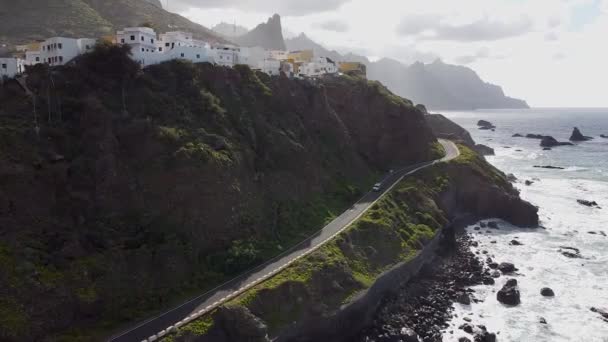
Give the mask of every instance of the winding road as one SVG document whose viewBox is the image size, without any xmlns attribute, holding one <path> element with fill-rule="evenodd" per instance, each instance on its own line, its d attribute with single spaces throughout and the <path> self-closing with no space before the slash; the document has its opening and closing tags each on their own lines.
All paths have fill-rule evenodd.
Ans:
<svg viewBox="0 0 608 342">
<path fill-rule="evenodd" d="M 377 192 L 371 191 L 366 194 L 348 210 L 335 219 L 315 234 L 273 259 L 193 299 L 158 316 L 137 325 L 110 338 L 107 342 L 136 342 L 145 341 L 150 342 L 159 340 L 176 329 L 183 326 L 200 317 L 262 282 L 275 275 L 299 259 L 313 252 L 345 230 L 358 219 L 373 205 L 405 177 L 437 163 L 452 160 L 461 155 L 456 145 L 450 141 L 439 139 L 446 152 L 445 157 L 438 160 L 412 165 L 388 174 L 382 182 L 381 190 Z"/>
</svg>

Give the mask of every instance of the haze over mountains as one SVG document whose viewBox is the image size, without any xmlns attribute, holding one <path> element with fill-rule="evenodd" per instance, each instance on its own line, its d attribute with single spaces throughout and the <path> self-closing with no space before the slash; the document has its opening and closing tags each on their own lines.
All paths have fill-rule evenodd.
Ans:
<svg viewBox="0 0 608 342">
<path fill-rule="evenodd" d="M 408 66 L 394 59 L 384 58 L 374 62 L 370 61 L 367 57 L 349 53 L 344 55 L 336 51 L 328 49 L 308 37 L 303 33 L 294 38 L 284 39 L 285 47 L 289 50 L 299 50 L 310 49 L 314 50 L 316 55 L 325 56 L 337 61 L 354 61 L 363 63 L 368 67 L 368 79 L 380 81 L 396 94 L 409 99 L 416 103 L 425 104 L 428 108 L 438 110 L 461 110 L 501 108 L 528 108 L 527 103 L 523 100 L 511 98 L 505 95 L 501 87 L 484 81 L 471 69 L 463 66 L 450 65 L 438 60 L 430 64 L 416 63 Z M 282 34 L 280 34 L 280 17 L 275 16 L 269 23 L 260 25 L 248 34 L 233 40 L 237 43 L 248 46 L 260 45 L 266 48 L 277 48 L 281 46 Z"/>
</svg>

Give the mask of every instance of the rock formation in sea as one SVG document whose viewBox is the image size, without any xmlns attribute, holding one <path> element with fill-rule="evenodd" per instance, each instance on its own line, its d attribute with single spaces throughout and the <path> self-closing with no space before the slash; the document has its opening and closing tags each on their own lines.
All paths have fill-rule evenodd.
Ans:
<svg viewBox="0 0 608 342">
<path fill-rule="evenodd" d="M 584 136 L 577 127 L 575 127 L 569 140 L 572 141 L 579 142 L 592 140 L 593 138 L 588 136 Z"/>
</svg>

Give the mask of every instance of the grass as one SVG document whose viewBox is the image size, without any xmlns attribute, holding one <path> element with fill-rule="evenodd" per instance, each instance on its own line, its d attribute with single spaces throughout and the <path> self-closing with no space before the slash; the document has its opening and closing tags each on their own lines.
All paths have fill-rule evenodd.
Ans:
<svg viewBox="0 0 608 342">
<path fill-rule="evenodd" d="M 440 167 L 433 167 L 420 173 L 421 177 L 415 176 L 406 178 L 340 235 L 311 254 L 297 261 L 282 272 L 251 289 L 227 304 L 245 306 L 253 313 L 265 321 L 272 336 L 277 334 L 289 324 L 302 320 L 309 314 L 309 307 L 323 307 L 321 315 L 330 315 L 354 297 L 361 291 L 370 287 L 380 274 L 401 262 L 407 262 L 416 256 L 421 250 L 447 222 L 441 211 L 434 202 L 434 196 L 446 186 L 447 178 Z"/>
</svg>

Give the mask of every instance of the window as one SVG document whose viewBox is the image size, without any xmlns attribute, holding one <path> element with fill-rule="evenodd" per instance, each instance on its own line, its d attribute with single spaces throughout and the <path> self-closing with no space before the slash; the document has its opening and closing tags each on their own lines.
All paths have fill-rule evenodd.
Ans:
<svg viewBox="0 0 608 342">
<path fill-rule="evenodd" d="M 154 43 L 154 39 L 151 39 L 151 43 L 153 44 Z"/>
<path fill-rule="evenodd" d="M 125 39 L 123 39 L 125 38 L 121 39 L 121 43 L 125 44 L 123 43 L 125 43 Z"/>
<path fill-rule="evenodd" d="M 197 54 L 196 57 L 198 59 L 200 59 L 200 54 Z"/>
<path fill-rule="evenodd" d="M 62 49 L 62 43 L 59 43 L 58 46 L 59 49 Z M 87 46 L 87 48 L 88 48 L 88 47 Z"/>
<path fill-rule="evenodd" d="M 63 57 L 61 56 L 59 56 L 59 61 L 62 62 L 63 62 Z"/>
<path fill-rule="evenodd" d="M 7 69 L 7 64 L 3 63 L 2 65 L 2 69 Z"/>
<path fill-rule="evenodd" d="M 143 48 L 140 49 L 142 50 L 140 51 L 145 52 L 145 49 Z"/>
<path fill-rule="evenodd" d="M 86 45 L 86 49 L 89 50 L 90 49 L 90 45 Z"/>
<path fill-rule="evenodd" d="M 35 61 L 38 62 L 40 61 L 40 57 L 35 57 Z"/>
<path fill-rule="evenodd" d="M 131 41 L 134 41 L 135 40 L 135 36 L 133 35 L 130 36 Z"/>
<path fill-rule="evenodd" d="M 182 58 L 185 57 L 183 52 L 182 54 L 181 52 L 181 56 Z"/>
<path fill-rule="evenodd" d="M 163 50 L 163 48 L 161 47 L 159 47 L 159 52 L 162 52 Z"/>
<path fill-rule="evenodd" d="M 170 43 L 165 43 L 165 47 L 169 47 L 170 45 Z"/>
<path fill-rule="evenodd" d="M 141 41 L 144 41 L 144 37 L 142 35 L 141 37 Z"/>
</svg>

